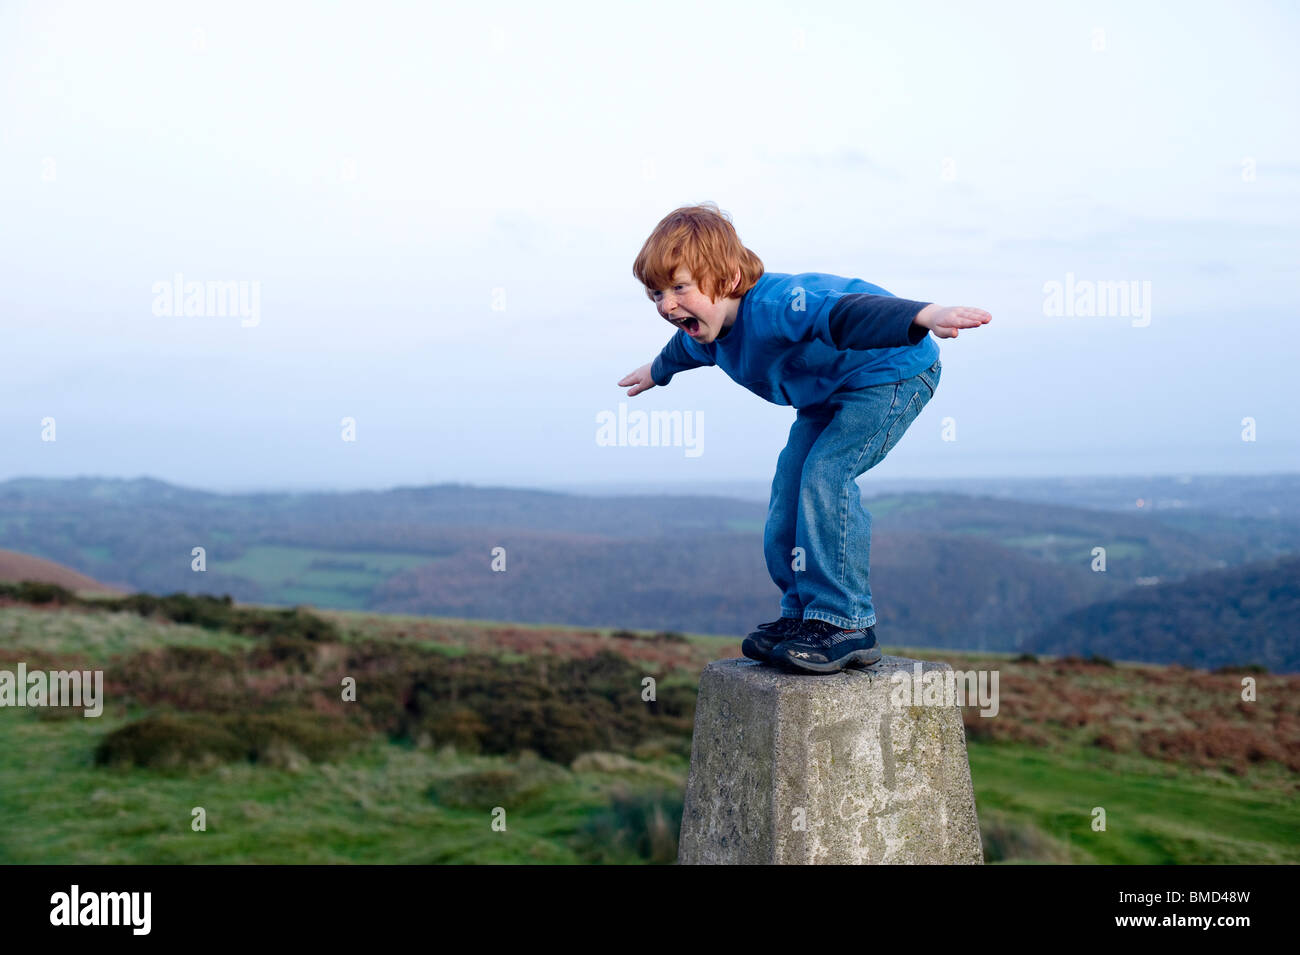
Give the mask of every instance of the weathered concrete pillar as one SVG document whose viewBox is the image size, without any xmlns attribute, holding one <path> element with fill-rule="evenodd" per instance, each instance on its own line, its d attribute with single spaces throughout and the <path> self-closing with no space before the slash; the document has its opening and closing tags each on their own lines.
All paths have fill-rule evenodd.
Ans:
<svg viewBox="0 0 1300 955">
<path fill-rule="evenodd" d="M 984 863 L 961 714 L 957 706 L 903 705 L 895 701 L 893 674 L 902 669 L 911 679 L 916 660 L 887 656 L 874 666 L 833 675 L 795 674 L 742 658 L 713 661 L 705 668 L 700 682 L 678 857 L 681 864 Z M 924 662 L 922 672 L 951 669 L 947 664 Z"/>
</svg>

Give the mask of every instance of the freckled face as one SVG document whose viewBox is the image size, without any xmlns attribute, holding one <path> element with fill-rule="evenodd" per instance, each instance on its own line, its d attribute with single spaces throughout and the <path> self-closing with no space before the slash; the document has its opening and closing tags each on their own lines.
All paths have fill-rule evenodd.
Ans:
<svg viewBox="0 0 1300 955">
<path fill-rule="evenodd" d="M 737 299 L 722 298 L 714 302 L 698 288 L 688 269 L 680 266 L 674 276 L 672 288 L 650 292 L 651 297 L 661 315 L 676 326 L 684 329 L 696 342 L 707 343 L 713 341 L 734 322 Z"/>
</svg>

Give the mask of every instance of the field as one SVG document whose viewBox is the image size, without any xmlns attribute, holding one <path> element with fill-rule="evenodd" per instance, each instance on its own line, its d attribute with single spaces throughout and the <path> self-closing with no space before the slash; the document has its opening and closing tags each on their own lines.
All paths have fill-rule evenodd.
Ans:
<svg viewBox="0 0 1300 955">
<path fill-rule="evenodd" d="M 309 638 L 229 632 L 130 613 L 7 603 L 0 607 L 0 666 L 103 668 L 108 702 L 97 720 L 68 709 L 0 709 L 0 863 L 672 863 L 689 751 L 695 676 L 706 661 L 738 652 L 728 638 L 541 627 L 331 611 L 320 615 L 332 629 Z M 1241 675 L 1075 660 L 1026 660 L 887 647 L 910 656 L 941 658 L 961 668 L 999 669 L 1002 713 L 990 720 L 965 711 L 976 798 L 990 863 L 1300 863 L 1296 704 L 1300 678 L 1256 674 L 1259 703 L 1240 702 Z M 649 713 L 637 694 L 643 674 L 658 679 L 658 710 Z M 357 703 L 341 703 L 337 689 L 345 672 L 357 676 Z M 1091 828 L 1096 806 L 1106 810 L 1106 831 Z M 207 830 L 192 830 L 193 811 L 203 808 Z M 494 809 L 504 810 L 504 829 L 492 825 Z"/>
</svg>

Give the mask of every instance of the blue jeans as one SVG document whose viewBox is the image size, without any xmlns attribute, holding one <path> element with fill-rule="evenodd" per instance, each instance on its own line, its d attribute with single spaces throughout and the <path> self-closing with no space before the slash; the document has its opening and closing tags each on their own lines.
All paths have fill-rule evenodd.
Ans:
<svg viewBox="0 0 1300 955">
<path fill-rule="evenodd" d="M 799 409 L 786 446 L 779 456 L 764 533 L 764 552 L 768 571 L 782 593 L 781 612 L 784 617 L 823 620 L 843 629 L 863 629 L 877 622 L 868 580 L 871 522 L 855 479 L 884 459 L 933 396 L 942 372 L 938 359 L 930 368 L 904 381 L 836 393 L 821 404 Z"/>
</svg>

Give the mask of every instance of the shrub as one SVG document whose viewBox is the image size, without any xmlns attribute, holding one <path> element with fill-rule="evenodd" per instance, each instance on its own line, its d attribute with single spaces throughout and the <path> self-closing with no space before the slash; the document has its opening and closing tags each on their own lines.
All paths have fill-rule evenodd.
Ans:
<svg viewBox="0 0 1300 955">
<path fill-rule="evenodd" d="M 253 761 L 261 761 L 278 744 L 289 745 L 314 761 L 327 760 L 364 736 L 360 729 L 346 722 L 340 717 L 311 710 L 285 710 L 266 713 L 234 714 L 223 718 L 223 722 L 244 746 L 247 758 Z"/>
<path fill-rule="evenodd" d="M 303 710 L 253 714 L 225 714 L 217 717 L 166 713 L 148 716 L 108 734 L 95 749 L 95 765 L 124 765 L 155 768 L 202 767 L 245 759 L 254 762 L 280 762 L 287 749 L 314 760 L 324 760 L 336 754 L 361 737 L 361 731 L 325 714 Z"/>
<path fill-rule="evenodd" d="M 689 639 L 680 632 L 672 631 L 660 631 L 655 633 L 652 639 L 659 642 L 689 643 Z"/>
<path fill-rule="evenodd" d="M 192 595 L 178 592 L 164 597 L 141 593 L 95 602 L 94 606 L 112 610 L 129 610 L 146 617 L 159 616 L 172 622 L 195 625 L 212 630 L 222 630 L 252 636 L 286 636 L 316 642 L 341 639 L 341 635 L 335 625 L 301 606 L 290 609 L 268 609 L 235 607 L 229 595 L 218 598 L 208 595 Z"/>
<path fill-rule="evenodd" d="M 28 580 L 15 583 L 0 582 L 0 596 L 10 597 L 21 602 L 33 604 L 43 604 L 52 603 L 60 605 L 71 605 L 79 602 L 79 598 L 71 591 L 56 584 Z"/>
<path fill-rule="evenodd" d="M 1233 665 L 1223 666 L 1210 671 L 1216 675 L 1266 675 L 1270 672 L 1267 667 L 1259 664 L 1253 664 Z"/>
<path fill-rule="evenodd" d="M 974 708 L 964 707 L 961 711 L 966 740 L 982 741 L 993 740 L 995 736 L 994 720 L 982 717 Z"/>
<path fill-rule="evenodd" d="M 96 765 L 123 765 L 157 768 L 169 768 L 181 766 L 196 766 L 235 760 L 243 754 L 239 740 L 225 728 L 209 720 L 169 714 L 161 714 L 136 721 L 107 735 L 96 748 L 94 758 Z"/>
<path fill-rule="evenodd" d="M 682 793 L 663 789 L 631 794 L 625 789 L 615 790 L 610 807 L 598 812 L 585 822 L 573 840 L 574 850 L 588 863 L 618 862 L 631 855 L 653 864 L 671 864 L 676 861 L 683 808 Z"/>
<path fill-rule="evenodd" d="M 287 664 L 296 670 L 306 671 L 311 669 L 318 658 L 319 643 L 301 636 L 278 633 L 272 636 L 261 653 L 255 655 L 254 664 L 263 667 L 269 664 Z"/>
<path fill-rule="evenodd" d="M 427 735 L 475 753 L 504 754 L 529 750 L 566 765 L 583 752 L 595 750 L 626 752 L 648 736 L 688 735 L 692 727 L 694 689 L 686 687 L 666 687 L 653 704 L 639 698 L 644 669 L 609 651 L 586 659 L 532 660 L 507 664 L 477 653 L 454 658 L 431 655 L 418 662 L 411 660 L 406 673 L 381 663 L 383 648 L 369 646 L 349 660 L 346 672 L 389 674 L 384 693 L 372 688 L 373 679 L 366 675 L 367 692 L 363 697 L 374 719 L 394 737 L 415 741 Z"/>
<path fill-rule="evenodd" d="M 1130 752 L 1134 750 L 1136 742 L 1132 733 L 1118 728 L 1098 733 L 1091 742 L 1093 746 L 1116 753 Z"/>
<path fill-rule="evenodd" d="M 183 646 L 168 646 L 160 649 L 158 662 L 160 669 L 185 672 L 196 672 L 205 674 L 238 672 L 241 668 L 241 662 L 238 656 L 214 648 Z"/>
<path fill-rule="evenodd" d="M 1113 661 L 1106 657 L 1095 654 L 1090 654 L 1086 659 L 1075 655 L 1070 655 L 1059 658 L 1057 664 L 1065 666 L 1099 666 L 1114 667 Z"/>
<path fill-rule="evenodd" d="M 427 729 L 435 745 L 449 743 L 458 751 L 473 754 L 481 751 L 483 738 L 491 730 L 475 710 L 464 706 L 458 706 L 444 711 L 428 720 Z"/>
<path fill-rule="evenodd" d="M 106 692 L 112 698 L 151 707 L 189 711 L 228 712 L 244 710 L 257 701 L 247 686 L 244 654 L 232 654 L 209 648 L 172 646 L 138 652 L 123 659 L 106 672 Z"/>
<path fill-rule="evenodd" d="M 539 760 L 529 760 L 513 766 L 504 766 L 461 773 L 437 780 L 429 786 L 427 793 L 435 801 L 452 807 L 488 811 L 502 805 L 508 812 L 531 804 L 548 789 L 567 778 L 567 773 L 561 768 Z"/>
<path fill-rule="evenodd" d="M 1013 861 L 1017 862 L 1070 863 L 1069 848 L 1045 833 L 1031 822 L 1011 818 L 1001 814 L 989 813 L 980 818 L 980 833 L 986 863 Z"/>
</svg>

